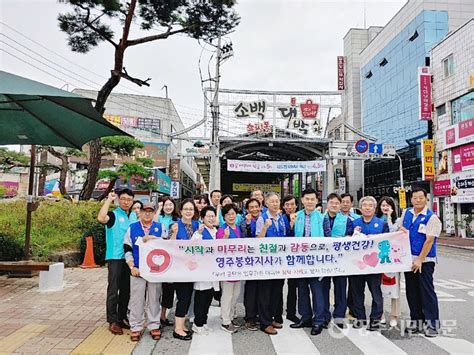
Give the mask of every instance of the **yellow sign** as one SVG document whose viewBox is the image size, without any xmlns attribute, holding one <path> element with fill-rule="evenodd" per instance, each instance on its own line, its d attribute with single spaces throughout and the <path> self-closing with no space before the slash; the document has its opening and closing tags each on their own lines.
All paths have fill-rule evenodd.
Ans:
<svg viewBox="0 0 474 355">
<path fill-rule="evenodd" d="M 435 173 L 434 162 L 434 145 L 432 139 L 423 139 L 422 142 L 422 180 L 426 181 L 430 181 L 434 180 Z"/>
<path fill-rule="evenodd" d="M 268 192 L 272 192 L 281 193 L 281 189 L 280 185 L 276 184 L 255 184 L 237 183 L 233 183 L 233 191 L 236 192 L 250 192 L 256 190 L 261 190 L 265 193 Z"/>
<path fill-rule="evenodd" d="M 406 192 L 404 188 L 400 188 L 398 192 L 399 198 L 399 206 L 401 209 L 405 209 L 407 207 L 406 200 Z"/>
</svg>

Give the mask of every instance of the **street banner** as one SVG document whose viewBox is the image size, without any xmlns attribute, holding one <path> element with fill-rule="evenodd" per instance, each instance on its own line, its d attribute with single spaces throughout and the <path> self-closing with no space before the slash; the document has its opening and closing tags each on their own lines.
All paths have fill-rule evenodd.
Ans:
<svg viewBox="0 0 474 355">
<path fill-rule="evenodd" d="M 140 276 L 151 282 L 175 282 L 220 281 L 295 278 L 401 272 L 411 270 L 412 260 L 408 233 L 396 232 L 369 236 L 361 235 L 356 237 L 336 238 L 297 238 L 293 237 L 204 240 L 171 240 L 157 239 L 143 242 L 141 238 L 137 241 L 140 257 L 139 264 Z"/>
<path fill-rule="evenodd" d="M 433 181 L 435 173 L 434 162 L 434 144 L 432 139 L 423 139 L 422 142 L 422 181 Z"/>
<path fill-rule="evenodd" d="M 255 172 L 266 173 L 288 173 L 311 172 L 326 172 L 326 160 L 302 161 L 259 161 L 237 160 L 229 160 L 227 162 L 227 170 L 230 171 Z"/>
<path fill-rule="evenodd" d="M 418 96 L 419 102 L 419 111 L 418 116 L 419 120 L 431 120 L 432 116 L 431 107 L 431 76 L 429 67 L 418 67 L 418 84 L 419 92 Z"/>
</svg>

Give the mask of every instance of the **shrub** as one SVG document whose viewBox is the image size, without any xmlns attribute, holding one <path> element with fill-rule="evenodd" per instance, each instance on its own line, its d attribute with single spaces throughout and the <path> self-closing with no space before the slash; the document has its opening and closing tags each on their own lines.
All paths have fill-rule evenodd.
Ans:
<svg viewBox="0 0 474 355">
<path fill-rule="evenodd" d="M 7 237 L 3 235 L 0 235 L 0 261 L 20 261 L 23 257 L 23 246 L 16 240 L 12 238 Z"/>
<path fill-rule="evenodd" d="M 84 233 L 94 226 L 97 228 L 100 226 L 96 218 L 101 205 L 93 201 L 87 201 L 75 203 L 65 200 L 59 201 L 42 201 L 37 210 L 32 213 L 31 246 L 32 255 L 36 258 L 42 260 L 47 260 L 52 253 L 59 251 L 78 251 L 80 246 L 80 240 Z M 26 215 L 26 201 L 22 200 L 4 201 L 0 202 L 0 235 L 2 235 L 7 239 L 12 239 L 21 245 L 24 245 L 24 239 Z"/>
</svg>

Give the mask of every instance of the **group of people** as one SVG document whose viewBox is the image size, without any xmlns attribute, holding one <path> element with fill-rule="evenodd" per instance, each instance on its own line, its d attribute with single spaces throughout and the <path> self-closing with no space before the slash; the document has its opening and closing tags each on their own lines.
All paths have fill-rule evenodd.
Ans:
<svg viewBox="0 0 474 355">
<path fill-rule="evenodd" d="M 410 334 L 422 332 L 429 337 L 438 335 L 439 321 L 438 303 L 433 284 L 433 274 L 436 261 L 436 238 L 441 232 L 441 221 L 427 206 L 427 192 L 421 188 L 413 189 L 411 200 L 413 207 L 406 209 L 398 219 L 394 200 L 387 196 L 378 200 L 368 195 L 359 200 L 360 214 L 354 212 L 352 196 L 348 193 L 341 195 L 330 193 L 327 197 L 326 211 L 322 214 L 316 190 L 309 188 L 301 192 L 301 208 L 298 212 L 298 199 L 290 194 L 281 199 L 277 193 L 258 190 L 252 192 L 249 198 L 244 200 L 242 211 L 234 202 L 233 197 L 216 190 L 208 194 L 185 199 L 178 205 L 171 197 L 163 197 L 157 209 L 154 204 L 134 201 L 134 193 L 129 190 L 111 193 L 99 212 L 98 220 L 106 226 L 106 257 L 108 264 L 107 319 L 112 334 L 123 334 L 123 328 L 130 328 L 132 341 L 139 341 L 146 325 L 153 339 L 159 340 L 164 326 L 174 326 L 173 337 L 182 340 L 192 340 L 193 334 L 204 335 L 212 331 L 207 325 L 208 311 L 213 301 L 220 304 L 222 330 L 234 334 L 241 326 L 252 331 L 260 330 L 271 335 L 277 334 L 283 323 L 283 295 L 284 279 L 208 282 L 153 283 L 141 278 L 139 264 L 139 245 L 155 238 L 186 240 L 200 239 L 207 240 L 238 238 L 311 237 L 343 238 L 361 234 L 366 236 L 402 230 L 409 234 L 413 262 L 412 271 L 405 272 L 406 294 L 412 322 L 404 329 Z M 366 327 L 371 331 L 379 330 L 386 321 L 383 312 L 382 274 L 368 274 L 287 279 L 286 319 L 292 322 L 291 328 L 311 328 L 311 335 L 317 335 L 328 328 L 331 319 L 338 328 L 347 327 L 349 317 L 354 328 Z M 398 294 L 391 301 L 390 326 L 396 326 L 400 313 Z M 236 303 L 243 286 L 245 323 L 238 322 L 236 312 Z M 364 292 L 367 284 L 372 299 L 370 315 L 367 319 Z M 167 311 L 173 307 L 175 295 L 177 300 L 175 311 L 174 323 L 167 319 Z M 331 314 L 330 295 L 331 285 L 334 293 L 334 306 Z M 188 328 L 185 321 L 187 316 L 193 321 L 192 329 Z M 118 208 L 108 210 L 118 196 Z M 395 278 L 400 286 L 400 274 L 388 275 Z"/>
</svg>

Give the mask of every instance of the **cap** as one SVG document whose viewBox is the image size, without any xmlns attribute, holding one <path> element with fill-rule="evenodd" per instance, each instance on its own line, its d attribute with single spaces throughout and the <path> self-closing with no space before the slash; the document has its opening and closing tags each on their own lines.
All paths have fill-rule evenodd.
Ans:
<svg viewBox="0 0 474 355">
<path fill-rule="evenodd" d="M 153 203 L 148 202 L 143 204 L 143 208 L 142 208 L 143 210 L 150 209 L 154 211 L 155 211 L 155 207 Z"/>
</svg>

